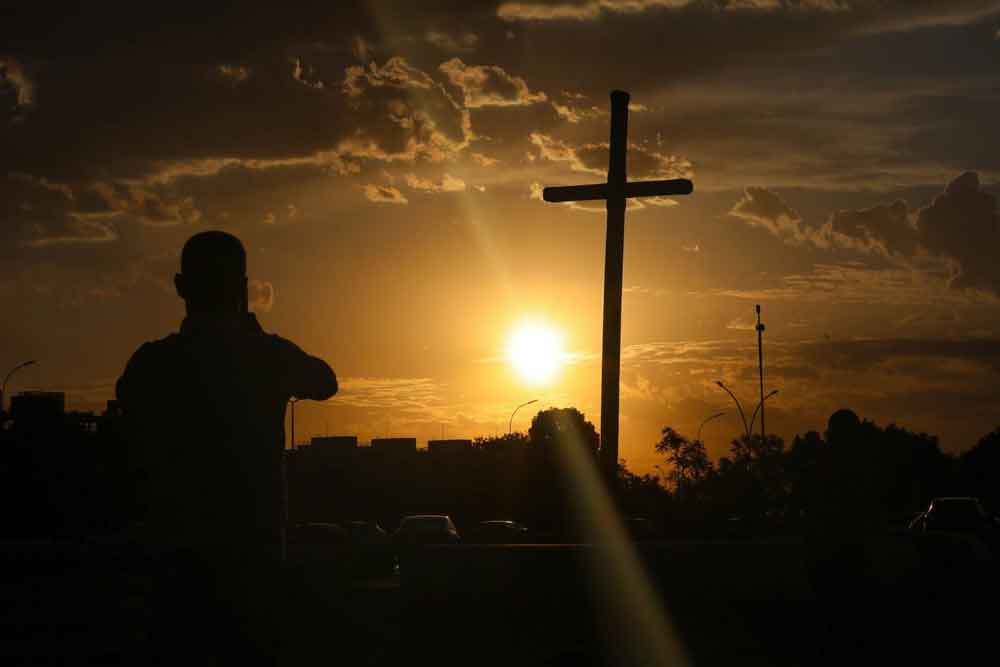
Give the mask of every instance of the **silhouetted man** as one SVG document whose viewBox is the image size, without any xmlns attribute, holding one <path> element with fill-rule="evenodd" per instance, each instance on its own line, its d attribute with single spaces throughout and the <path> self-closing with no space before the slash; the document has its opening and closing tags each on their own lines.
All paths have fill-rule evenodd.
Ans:
<svg viewBox="0 0 1000 667">
<path fill-rule="evenodd" d="M 142 345 L 131 358 L 117 384 L 117 393 L 141 468 L 146 539 L 174 563 L 183 563 L 179 586 L 198 581 L 204 590 L 188 591 L 187 613 L 198 612 L 199 605 L 217 616 L 235 610 L 240 635 L 267 636 L 244 611 L 257 609 L 271 596 L 253 592 L 273 586 L 284 551 L 285 495 L 283 464 L 285 407 L 290 397 L 324 400 L 337 392 L 337 380 L 328 363 L 307 354 L 287 340 L 264 332 L 248 308 L 246 253 L 238 238 L 218 230 L 195 234 L 183 247 L 180 273 L 175 276 L 176 293 L 185 301 L 187 314 L 178 333 Z M 222 639 L 228 618 L 204 618 Z M 270 649 L 257 650 L 259 658 Z"/>
</svg>

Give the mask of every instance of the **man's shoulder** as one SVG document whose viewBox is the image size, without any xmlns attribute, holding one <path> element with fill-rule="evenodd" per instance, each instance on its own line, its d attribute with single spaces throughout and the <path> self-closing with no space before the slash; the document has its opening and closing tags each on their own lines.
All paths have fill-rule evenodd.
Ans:
<svg viewBox="0 0 1000 667">
<path fill-rule="evenodd" d="M 176 333 L 172 333 L 159 339 L 148 341 L 141 344 L 133 354 L 132 361 L 152 361 L 172 354 L 178 349 L 180 341 L 180 336 Z"/>
</svg>

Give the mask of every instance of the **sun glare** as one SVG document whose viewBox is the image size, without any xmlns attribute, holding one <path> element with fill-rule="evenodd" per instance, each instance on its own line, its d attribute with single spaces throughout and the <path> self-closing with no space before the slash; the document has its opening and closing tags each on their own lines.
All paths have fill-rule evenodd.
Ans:
<svg viewBox="0 0 1000 667">
<path fill-rule="evenodd" d="M 531 321 L 521 323 L 514 328 L 509 337 L 507 347 L 507 359 L 522 381 L 531 385 L 542 385 L 551 382 L 563 364 L 565 357 L 563 349 L 563 337 L 557 329 L 543 322 Z"/>
</svg>

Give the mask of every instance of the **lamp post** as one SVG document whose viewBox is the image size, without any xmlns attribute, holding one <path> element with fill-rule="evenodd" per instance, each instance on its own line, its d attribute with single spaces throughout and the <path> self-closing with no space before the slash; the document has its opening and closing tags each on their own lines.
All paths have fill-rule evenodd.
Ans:
<svg viewBox="0 0 1000 667">
<path fill-rule="evenodd" d="M 761 420 L 761 429 L 762 441 L 766 439 L 766 434 L 764 414 L 764 402 L 766 399 L 764 392 L 763 362 L 762 343 L 762 335 L 765 329 L 760 317 L 761 308 L 759 304 L 755 305 L 757 322 L 755 327 L 758 335 L 759 378 L 760 394 L 760 401 L 759 405 Z M 751 430 L 753 421 L 751 419 Z"/>
<path fill-rule="evenodd" d="M 702 429 L 704 425 L 713 420 L 723 416 L 727 413 L 723 411 L 709 416 L 702 421 L 700 425 L 697 433 L 698 433 L 696 440 L 701 443 L 701 435 Z"/>
<path fill-rule="evenodd" d="M 295 438 L 295 405 L 299 399 L 293 397 L 289 399 L 289 403 L 291 407 L 290 423 L 291 437 L 291 447 L 294 451 L 296 445 Z"/>
<path fill-rule="evenodd" d="M 756 416 L 759 410 L 762 419 L 762 442 L 765 437 L 763 429 L 763 417 L 764 413 L 763 406 L 764 401 L 778 393 L 777 389 L 773 390 L 763 397 L 756 407 L 751 419 L 749 429 L 752 432 Z"/>
<path fill-rule="evenodd" d="M 749 440 L 750 434 L 749 427 L 744 412 L 740 403 L 736 397 L 730 389 L 724 385 L 722 381 L 716 381 L 716 384 L 721 388 L 728 393 L 735 403 L 744 426 L 746 436 Z"/>
<path fill-rule="evenodd" d="M 519 409 L 526 406 L 537 402 L 537 399 L 533 399 L 517 406 L 512 413 L 509 422 L 508 435 L 510 435 L 512 431 L 512 422 L 514 417 Z"/>
<path fill-rule="evenodd" d="M 28 360 L 17 365 L 10 370 L 6 375 L 0 387 L 0 413 L 3 412 L 4 401 L 7 382 L 12 375 L 19 370 L 28 366 L 34 365 L 38 361 L 34 360 Z"/>
</svg>

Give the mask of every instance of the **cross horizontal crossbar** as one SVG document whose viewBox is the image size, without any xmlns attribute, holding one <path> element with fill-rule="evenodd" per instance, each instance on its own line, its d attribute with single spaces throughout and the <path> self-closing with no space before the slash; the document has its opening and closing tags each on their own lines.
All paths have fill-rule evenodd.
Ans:
<svg viewBox="0 0 1000 667">
<path fill-rule="evenodd" d="M 624 194 L 625 198 L 672 195 L 684 195 L 691 194 L 693 190 L 693 182 L 687 179 L 671 179 L 655 181 L 638 181 L 626 183 Z M 559 202 L 601 200 L 608 198 L 608 183 L 601 184 L 574 186 L 546 187 L 543 191 L 543 200 L 547 202 Z"/>
</svg>

